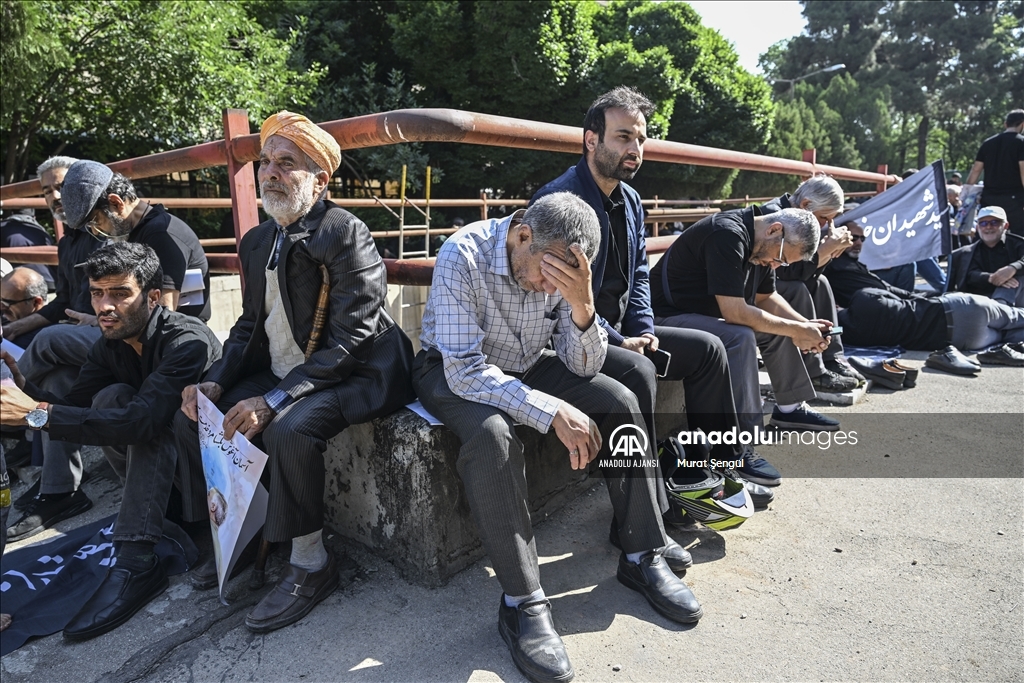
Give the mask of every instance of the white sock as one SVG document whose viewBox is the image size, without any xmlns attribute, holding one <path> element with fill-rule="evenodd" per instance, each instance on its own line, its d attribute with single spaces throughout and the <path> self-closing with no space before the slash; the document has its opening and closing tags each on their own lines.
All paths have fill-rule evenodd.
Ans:
<svg viewBox="0 0 1024 683">
<path fill-rule="evenodd" d="M 634 553 L 630 553 L 626 554 L 627 560 L 634 564 L 639 564 L 640 559 L 645 555 L 653 551 L 647 551 Z"/>
<path fill-rule="evenodd" d="M 325 568 L 328 561 L 328 555 L 322 540 L 322 529 L 312 533 L 292 539 L 292 547 L 290 559 L 290 564 L 299 568 L 312 572 Z"/>
<path fill-rule="evenodd" d="M 504 596 L 505 605 L 514 608 L 525 603 L 539 602 L 545 599 L 545 594 L 542 588 L 538 588 L 538 589 L 529 594 L 522 596 L 510 596 L 506 594 Z"/>
<path fill-rule="evenodd" d="M 800 407 L 801 403 L 797 403 L 795 404 L 777 404 L 777 406 L 782 413 L 790 413 Z"/>
</svg>

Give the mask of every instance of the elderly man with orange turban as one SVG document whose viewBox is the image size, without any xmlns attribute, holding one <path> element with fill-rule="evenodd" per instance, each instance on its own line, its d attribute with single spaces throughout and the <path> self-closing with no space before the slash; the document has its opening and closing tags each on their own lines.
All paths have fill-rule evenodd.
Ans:
<svg viewBox="0 0 1024 683">
<path fill-rule="evenodd" d="M 338 566 L 322 541 L 325 469 L 323 455 L 328 440 L 351 424 L 365 422 L 403 406 L 413 398 L 410 381 L 411 344 L 385 310 L 386 272 L 367 227 L 353 215 L 323 198 L 330 178 L 340 164 L 341 150 L 331 135 L 303 116 L 283 111 L 268 118 L 262 126 L 259 183 L 267 220 L 246 234 L 238 248 L 245 285 L 242 314 L 229 333 L 221 360 L 212 366 L 202 382 L 183 391 L 182 411 L 175 420 L 175 433 L 190 476 L 183 483 L 186 513 L 192 521 L 204 519 L 209 513 L 197 432 L 197 390 L 223 410 L 225 437 L 240 431 L 268 454 L 269 502 L 263 538 L 272 542 L 292 541 L 290 564 L 279 584 L 247 615 L 246 626 L 254 632 L 268 632 L 299 620 L 338 585 Z M 216 570 L 212 560 L 193 571 L 192 582 L 201 587 L 216 586 Z"/>
</svg>

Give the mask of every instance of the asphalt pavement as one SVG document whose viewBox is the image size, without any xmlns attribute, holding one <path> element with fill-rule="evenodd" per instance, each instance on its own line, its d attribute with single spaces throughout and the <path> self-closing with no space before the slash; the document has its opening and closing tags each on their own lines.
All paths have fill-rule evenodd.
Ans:
<svg viewBox="0 0 1024 683">
<path fill-rule="evenodd" d="M 964 378 L 924 369 L 914 390 L 873 390 L 856 406 L 822 408 L 847 424 L 888 431 L 885 440 L 864 433 L 858 444 L 829 449 L 767 446 L 760 450 L 788 475 L 773 505 L 733 531 L 677 530 L 672 535 L 693 553 L 695 564 L 685 578 L 705 608 L 699 625 L 683 627 L 666 620 L 614 578 L 617 552 L 606 540 L 611 507 L 599 478 L 588 492 L 535 527 L 543 581 L 579 681 L 777 680 L 782 681 L 1016 681 L 1024 679 L 1024 442 L 1016 441 L 1024 424 L 1024 368 L 986 367 L 977 378 Z M 230 606 L 221 606 L 213 591 L 195 592 L 184 576 L 172 577 L 170 589 L 121 628 L 89 642 L 66 645 L 58 634 L 33 641 L 0 660 L 3 683 L 109 681 L 523 681 L 495 627 L 500 589 L 485 558 L 439 589 L 428 589 L 405 582 L 389 564 L 332 534 L 327 544 L 344 556 L 344 585 L 300 623 L 267 635 L 251 635 L 242 624 L 247 608 L 260 596 L 247 590 L 247 571 L 229 585 Z M 46 538 L 117 510 L 117 489 L 94 451 L 89 458 L 98 474 L 84 486 L 97 507 L 47 533 Z M 829 460 L 858 463 L 852 477 L 823 465 Z M 275 554 L 268 569 L 278 574 L 285 558 Z M 926 354 L 910 353 L 904 357 L 921 366 Z"/>
</svg>

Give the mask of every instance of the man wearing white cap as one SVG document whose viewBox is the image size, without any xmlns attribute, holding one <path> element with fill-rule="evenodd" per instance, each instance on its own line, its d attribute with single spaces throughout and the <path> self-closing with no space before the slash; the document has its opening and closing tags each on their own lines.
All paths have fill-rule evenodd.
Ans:
<svg viewBox="0 0 1024 683">
<path fill-rule="evenodd" d="M 228 439 L 238 430 L 268 453 L 269 501 L 263 538 L 271 542 L 291 541 L 290 563 L 278 585 L 247 615 L 246 626 L 254 632 L 269 632 L 299 620 L 333 591 L 340 581 L 337 564 L 322 542 L 325 470 L 323 456 L 328 440 L 351 424 L 365 422 L 403 406 L 411 400 L 411 343 L 385 310 L 386 271 L 367 226 L 350 213 L 323 199 L 330 178 L 340 164 L 341 150 L 331 135 L 301 115 L 280 111 L 262 125 L 259 179 L 264 208 L 270 218 L 245 234 L 238 251 L 246 285 L 242 314 L 231 330 L 221 360 L 213 365 L 201 384 L 187 387 L 175 424 L 180 456 L 190 472 L 184 490 L 185 514 L 191 521 L 207 518 L 209 507 L 197 432 L 197 389 L 226 413 L 223 426 Z M 313 333 L 325 292 L 327 303 L 321 334 Z"/>
<path fill-rule="evenodd" d="M 952 259 L 953 284 L 955 289 L 992 298 L 1014 306 L 1024 307 L 1024 239 L 1007 231 L 1008 225 L 1006 212 L 1001 206 L 987 206 L 978 211 L 975 224 L 979 240 L 974 243 L 953 252 Z"/>
</svg>

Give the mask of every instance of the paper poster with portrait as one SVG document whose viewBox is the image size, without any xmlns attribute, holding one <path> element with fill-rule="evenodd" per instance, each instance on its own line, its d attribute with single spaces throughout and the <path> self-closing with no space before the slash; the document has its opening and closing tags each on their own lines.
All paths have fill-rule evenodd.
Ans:
<svg viewBox="0 0 1024 683">
<path fill-rule="evenodd" d="M 240 433 L 236 432 L 229 441 L 224 438 L 223 423 L 224 415 L 200 392 L 198 398 L 199 436 L 204 472 L 208 490 L 207 496 L 213 542 L 217 566 L 220 598 L 224 603 L 223 592 L 226 580 L 243 550 L 263 525 L 266 520 L 268 493 L 259 480 L 267 461 L 267 455 L 253 445 Z"/>
</svg>

